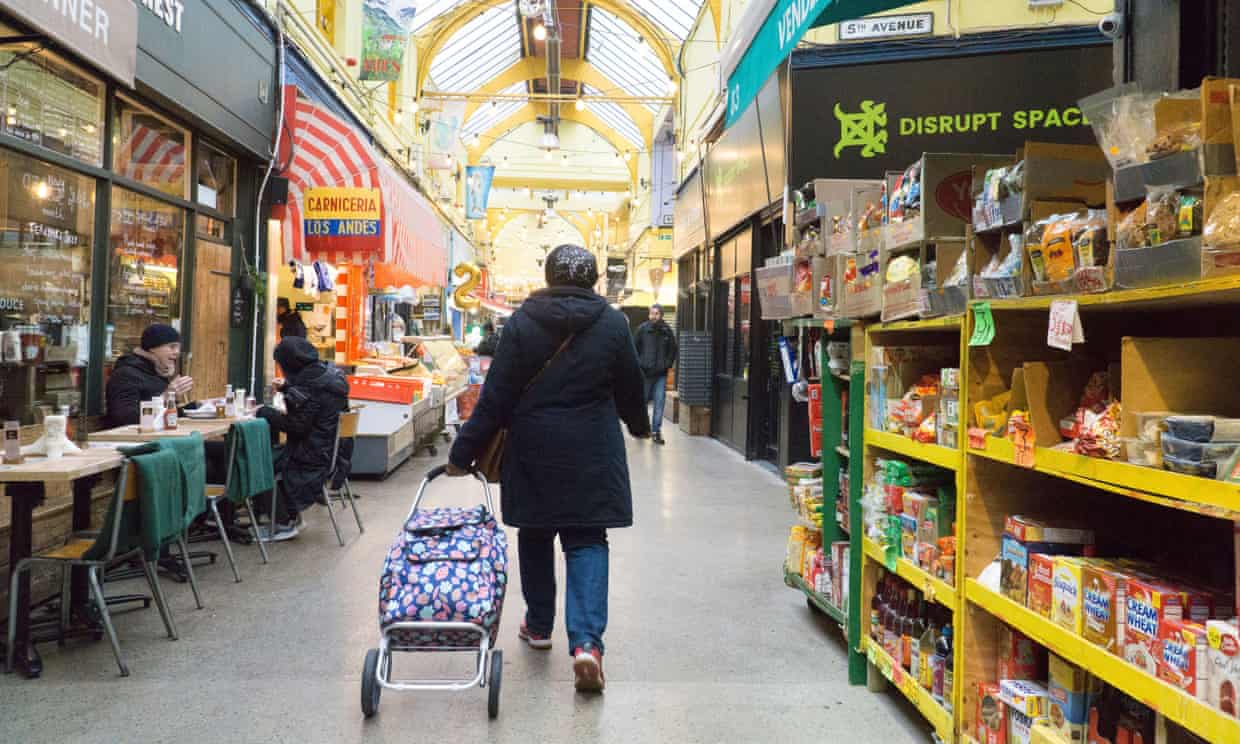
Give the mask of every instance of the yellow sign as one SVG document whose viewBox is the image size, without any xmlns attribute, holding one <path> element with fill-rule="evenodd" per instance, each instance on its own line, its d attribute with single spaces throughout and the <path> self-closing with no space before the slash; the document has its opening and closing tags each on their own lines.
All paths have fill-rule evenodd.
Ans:
<svg viewBox="0 0 1240 744">
<path fill-rule="evenodd" d="M 375 188 L 320 187 L 306 190 L 303 202 L 303 218 L 305 235 L 309 237 L 376 237 L 381 235 L 381 191 Z"/>
</svg>

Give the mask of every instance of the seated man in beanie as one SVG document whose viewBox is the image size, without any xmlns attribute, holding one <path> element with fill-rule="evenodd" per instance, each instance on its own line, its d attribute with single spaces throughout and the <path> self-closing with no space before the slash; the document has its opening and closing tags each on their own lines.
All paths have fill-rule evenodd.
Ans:
<svg viewBox="0 0 1240 744">
<path fill-rule="evenodd" d="M 299 514 L 324 498 L 322 488 L 333 472 L 332 456 L 340 414 L 348 408 L 348 384 L 342 372 L 333 365 L 320 360 L 316 348 L 303 337 L 284 337 L 276 347 L 273 357 L 288 377 L 284 380 L 276 380 L 273 384 L 283 392 L 286 411 L 282 412 L 270 406 L 261 407 L 256 415 L 267 421 L 275 438 L 281 433 L 286 434 L 286 443 L 272 450 L 276 473 L 283 476 L 274 518 L 275 529 L 263 535 L 274 541 L 288 540 L 298 535 Z M 263 509 L 265 500 L 260 498 L 256 506 Z"/>
<path fill-rule="evenodd" d="M 169 392 L 182 396 L 192 389 L 193 381 L 190 377 L 177 375 L 176 365 L 181 349 L 179 332 L 169 324 L 153 324 L 144 330 L 138 348 L 118 359 L 108 379 L 105 393 L 107 409 L 106 424 L 109 428 L 140 423 L 141 403 Z"/>
</svg>

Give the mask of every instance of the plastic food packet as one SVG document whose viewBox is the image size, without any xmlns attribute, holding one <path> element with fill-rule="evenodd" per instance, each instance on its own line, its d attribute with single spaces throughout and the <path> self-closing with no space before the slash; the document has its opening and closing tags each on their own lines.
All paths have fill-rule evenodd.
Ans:
<svg viewBox="0 0 1240 744">
<path fill-rule="evenodd" d="M 947 287 L 962 286 L 966 285 L 968 281 L 968 251 L 962 251 L 950 273 L 943 282 L 941 286 Z"/>
<path fill-rule="evenodd" d="M 910 256 L 898 256 L 889 263 L 887 268 L 886 277 L 886 282 L 898 282 L 917 278 L 920 272 L 918 261 Z"/>
<path fill-rule="evenodd" d="M 1030 264 L 1035 280 L 1043 282 L 1047 281 L 1047 276 L 1045 256 L 1041 246 L 1048 227 L 1053 223 L 1056 217 L 1051 217 L 1030 224 L 1026 230 L 1024 238 L 1030 258 Z"/>
<path fill-rule="evenodd" d="M 1117 226 L 1117 240 L 1122 248 L 1139 248 L 1148 246 L 1145 228 L 1147 210 L 1147 203 L 1143 201 L 1140 205 L 1124 215 Z"/>
<path fill-rule="evenodd" d="M 1203 229 L 1203 238 L 1206 245 L 1217 247 L 1223 247 L 1240 246 L 1240 192 L 1234 192 L 1227 195 L 1213 210 Z"/>
<path fill-rule="evenodd" d="M 1080 110 L 1091 123 L 1100 146 L 1114 169 L 1146 161 L 1146 147 L 1156 139 L 1153 108 L 1158 96 L 1147 94 L 1135 83 L 1127 83 L 1084 98 L 1080 102 Z"/>
<path fill-rule="evenodd" d="M 1073 239 L 1073 245 L 1077 267 L 1106 266 L 1108 254 L 1107 247 L 1106 216 L 1104 211 L 1090 210 L 1084 220 L 1080 222 Z"/>
<path fill-rule="evenodd" d="M 1178 235 L 1181 239 L 1201 234 L 1202 228 L 1203 201 L 1201 196 L 1192 194 L 1182 194 L 1180 199 L 1178 214 Z"/>
<path fill-rule="evenodd" d="M 1073 245 L 1073 234 L 1081 220 L 1078 215 L 1055 216 L 1044 232 L 1041 247 L 1041 254 L 1044 265 L 1045 280 L 1055 282 L 1064 281 L 1072 277 L 1076 267 Z"/>
<path fill-rule="evenodd" d="M 1201 121 L 1183 122 L 1170 127 L 1162 132 L 1151 142 L 1146 146 L 1146 153 L 1151 161 L 1167 157 L 1181 152 L 1195 149 L 1201 145 Z"/>
<path fill-rule="evenodd" d="M 1173 188 L 1159 186 L 1148 189 L 1145 231 L 1148 245 L 1155 246 L 1175 238 L 1179 229 L 1179 214 L 1180 200 L 1179 193 Z"/>
</svg>

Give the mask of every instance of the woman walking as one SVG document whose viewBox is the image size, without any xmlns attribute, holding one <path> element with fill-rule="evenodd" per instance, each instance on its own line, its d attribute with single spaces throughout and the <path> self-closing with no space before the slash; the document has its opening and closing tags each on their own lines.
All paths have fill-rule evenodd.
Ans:
<svg viewBox="0 0 1240 744">
<path fill-rule="evenodd" d="M 643 379 L 626 318 L 592 290 L 599 276 L 593 255 L 579 246 L 561 245 L 546 258 L 547 289 L 533 293 L 507 322 L 479 401 L 450 450 L 449 474 L 465 475 L 500 427 L 510 428 L 501 472 L 503 521 L 519 529 L 518 552 L 526 615 L 518 636 L 534 649 L 551 649 L 556 597 L 554 541 L 558 534 L 566 560 L 566 626 L 578 691 L 601 691 L 604 687 L 602 638 L 607 623 L 608 559 L 607 529 L 632 526 L 632 501 L 621 419 L 635 438 L 650 437 L 650 425 L 644 400 Z"/>
</svg>

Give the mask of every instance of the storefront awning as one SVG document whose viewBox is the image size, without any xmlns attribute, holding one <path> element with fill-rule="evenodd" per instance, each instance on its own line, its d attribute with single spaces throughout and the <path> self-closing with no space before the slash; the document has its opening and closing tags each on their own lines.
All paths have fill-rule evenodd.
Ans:
<svg viewBox="0 0 1240 744">
<path fill-rule="evenodd" d="M 363 263 L 370 259 L 396 267 L 422 284 L 442 286 L 446 279 L 448 249 L 445 228 L 431 204 L 385 159 L 376 151 L 358 130 L 324 107 L 298 97 L 294 86 L 287 86 L 285 94 L 285 117 L 291 148 L 281 155 L 290 163 L 285 173 L 289 182 L 287 209 L 283 223 L 285 244 L 290 258 L 298 260 L 323 260 L 333 263 Z M 305 195 L 311 189 L 333 187 L 380 190 L 382 239 L 334 241 L 332 249 L 316 252 L 308 249 L 303 222 L 306 215 Z"/>
<path fill-rule="evenodd" d="M 917 0 L 756 0 L 747 5 L 722 54 L 720 70 L 727 87 L 726 126 L 731 126 L 752 101 L 768 78 L 789 55 L 809 29 L 862 17 L 883 11 L 914 4 Z"/>
</svg>

